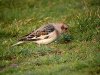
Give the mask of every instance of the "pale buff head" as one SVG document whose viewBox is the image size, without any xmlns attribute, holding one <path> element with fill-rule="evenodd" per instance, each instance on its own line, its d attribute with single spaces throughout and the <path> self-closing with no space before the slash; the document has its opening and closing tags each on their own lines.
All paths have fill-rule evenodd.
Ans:
<svg viewBox="0 0 100 75">
<path fill-rule="evenodd" d="M 67 31 L 68 27 L 69 26 L 63 23 L 53 23 L 53 24 L 55 28 L 59 33 L 63 33 Z"/>
</svg>

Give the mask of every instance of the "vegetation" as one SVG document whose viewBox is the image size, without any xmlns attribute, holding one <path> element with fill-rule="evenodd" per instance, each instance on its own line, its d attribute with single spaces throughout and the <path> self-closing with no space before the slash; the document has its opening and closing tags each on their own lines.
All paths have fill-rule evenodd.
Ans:
<svg viewBox="0 0 100 75">
<path fill-rule="evenodd" d="M 0 0 L 0 75 L 100 75 L 100 0 Z M 51 22 L 63 22 L 69 25 L 69 29 L 67 34 L 64 34 L 55 41 L 57 42 L 52 42 L 51 44 L 45 45 L 41 45 L 40 47 L 32 42 L 24 44 L 20 46 L 17 46 L 11 47 L 11 45 L 17 42 L 17 39 L 26 34 L 39 27 L 44 24 L 48 23 Z"/>
</svg>

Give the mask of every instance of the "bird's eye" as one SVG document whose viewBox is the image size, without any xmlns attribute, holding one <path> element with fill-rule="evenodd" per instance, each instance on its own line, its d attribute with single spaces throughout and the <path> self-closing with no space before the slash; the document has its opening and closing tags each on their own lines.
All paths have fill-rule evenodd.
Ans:
<svg viewBox="0 0 100 75">
<path fill-rule="evenodd" d="M 66 31 L 68 28 L 65 28 Z"/>
</svg>

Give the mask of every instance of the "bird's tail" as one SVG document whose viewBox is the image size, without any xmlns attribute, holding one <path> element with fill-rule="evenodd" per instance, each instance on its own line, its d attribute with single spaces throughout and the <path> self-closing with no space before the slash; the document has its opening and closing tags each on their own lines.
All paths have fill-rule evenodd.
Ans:
<svg viewBox="0 0 100 75">
<path fill-rule="evenodd" d="M 24 41 L 20 41 L 12 45 L 13 46 L 19 45 L 23 43 L 24 43 Z"/>
</svg>

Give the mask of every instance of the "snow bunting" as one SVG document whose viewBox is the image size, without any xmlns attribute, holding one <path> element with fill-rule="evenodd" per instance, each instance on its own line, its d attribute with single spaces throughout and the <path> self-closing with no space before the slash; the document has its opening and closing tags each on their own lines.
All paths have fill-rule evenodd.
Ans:
<svg viewBox="0 0 100 75">
<path fill-rule="evenodd" d="M 33 41 L 34 43 L 41 44 L 48 44 L 55 40 L 58 36 L 65 32 L 68 28 L 68 26 L 63 23 L 50 23 L 41 27 L 35 31 L 31 32 L 30 34 L 26 35 L 20 39 L 18 43 L 17 43 L 12 46 L 18 45 L 27 41 Z"/>
</svg>

